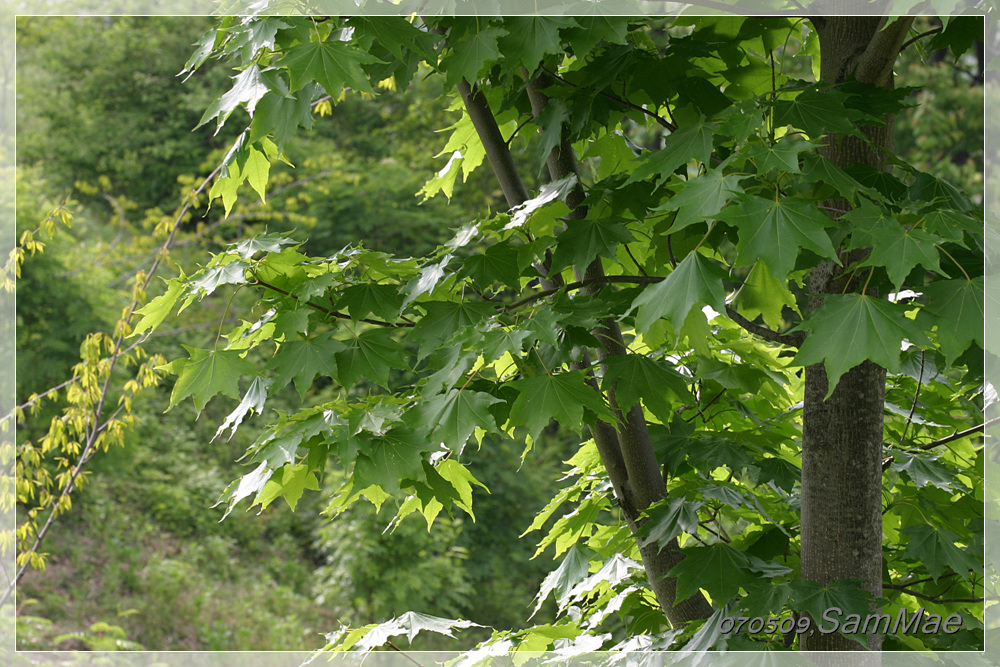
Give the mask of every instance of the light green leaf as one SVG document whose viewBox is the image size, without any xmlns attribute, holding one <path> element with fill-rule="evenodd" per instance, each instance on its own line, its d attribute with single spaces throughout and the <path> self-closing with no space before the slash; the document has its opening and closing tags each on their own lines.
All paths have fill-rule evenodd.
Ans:
<svg viewBox="0 0 1000 667">
<path fill-rule="evenodd" d="M 305 489 L 319 490 L 319 485 L 314 471 L 305 464 L 294 465 L 286 464 L 268 479 L 256 498 L 256 503 L 260 504 L 262 509 L 266 509 L 270 503 L 278 497 L 282 495 L 290 508 L 294 511 Z"/>
<path fill-rule="evenodd" d="M 243 260 L 250 260 L 259 252 L 267 253 L 280 252 L 283 246 L 299 244 L 295 240 L 281 234 L 275 233 L 263 233 L 240 241 L 232 246 Z"/>
<path fill-rule="evenodd" d="M 219 392 L 236 399 L 240 398 L 238 382 L 241 375 L 258 375 L 253 364 L 240 357 L 239 351 L 222 350 L 204 350 L 182 345 L 189 353 L 189 359 L 179 359 L 157 368 L 179 376 L 171 394 L 168 410 L 175 406 L 188 396 L 192 396 L 196 409 L 200 413 L 208 401 Z"/>
<path fill-rule="evenodd" d="M 135 312 L 143 316 L 136 325 L 130 337 L 138 335 L 144 332 L 155 330 L 169 314 L 183 292 L 186 285 L 187 278 L 182 269 L 179 277 L 165 281 L 167 285 L 167 289 L 165 293 L 152 299 L 149 303 Z"/>
<path fill-rule="evenodd" d="M 355 644 L 358 648 L 370 650 L 382 646 L 393 636 L 405 634 L 410 642 L 422 631 L 429 631 L 448 636 L 453 637 L 452 630 L 456 628 L 483 627 L 471 621 L 448 619 L 410 611 L 405 613 L 398 617 L 376 626 L 367 632 L 363 638 Z"/>
<path fill-rule="evenodd" d="M 780 330 L 783 321 L 782 314 L 785 306 L 798 313 L 798 308 L 794 296 L 785 285 L 775 279 L 764 262 L 756 262 L 736 296 L 733 304 L 739 312 L 751 321 L 760 315 L 767 326 L 774 330 Z"/>
<path fill-rule="evenodd" d="M 265 202 L 266 187 L 269 175 L 270 162 L 263 152 L 252 146 L 242 173 L 245 175 L 249 183 L 261 198 L 261 202 Z"/>
</svg>

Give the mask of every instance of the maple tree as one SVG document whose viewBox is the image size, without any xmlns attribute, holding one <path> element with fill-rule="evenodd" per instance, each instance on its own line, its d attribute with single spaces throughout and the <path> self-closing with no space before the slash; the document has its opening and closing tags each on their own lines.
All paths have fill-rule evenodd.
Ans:
<svg viewBox="0 0 1000 667">
<path fill-rule="evenodd" d="M 270 391 L 292 383 L 303 401 L 300 411 L 275 417 L 246 454 L 253 470 L 227 488 L 222 501 L 230 512 L 244 499 L 263 508 L 282 498 L 292 507 L 336 465 L 345 481 L 327 511 L 338 512 L 361 500 L 396 505 L 398 519 L 420 513 L 430 530 L 441 511 L 474 513 L 474 495 L 481 485 L 465 465 L 488 435 L 523 435 L 530 445 L 552 421 L 581 435 L 570 473 L 527 532 L 542 531 L 538 549 L 562 560 L 539 590 L 538 604 L 553 596 L 562 614 L 555 624 L 495 632 L 479 651 L 791 646 L 796 633 L 720 630 L 726 617 L 791 614 L 819 619 L 832 606 L 863 617 L 875 609 L 961 611 L 966 625 L 957 634 L 885 635 L 876 632 L 803 636 L 799 648 L 972 648 L 982 643 L 982 449 L 980 443 L 984 291 L 982 211 L 967 194 L 891 152 L 892 115 L 909 103 L 907 89 L 892 89 L 890 69 L 910 33 L 912 19 L 518 17 L 332 18 L 248 16 L 223 18 L 190 59 L 188 73 L 216 54 L 239 67 L 231 88 L 207 109 L 201 123 L 249 120 L 208 192 L 229 213 L 245 184 L 263 198 L 270 166 L 316 105 L 435 75 L 461 115 L 443 152 L 451 158 L 421 193 L 448 196 L 472 170 L 490 164 L 506 204 L 460 226 L 451 240 L 419 259 L 352 246 L 326 257 L 308 257 L 290 236 L 272 231 L 236 243 L 192 274 L 169 279 L 164 293 L 138 310 L 135 337 L 218 290 L 255 290 L 260 304 L 210 349 L 197 349 L 161 368 L 177 375 L 169 407 L 191 397 L 198 412 L 219 393 L 241 401 L 216 435 L 265 410 Z M 411 613 L 386 622 L 331 634 L 331 648 L 371 648 L 425 630 L 447 634 L 473 624 Z M 932 39 L 960 56 L 983 23 L 954 18 Z M 530 197 L 514 148 L 548 173 L 538 194 Z M 340 388 L 334 399 L 312 400 L 317 376 Z M 627 618 L 628 636 L 614 638 L 607 622 Z"/>
</svg>

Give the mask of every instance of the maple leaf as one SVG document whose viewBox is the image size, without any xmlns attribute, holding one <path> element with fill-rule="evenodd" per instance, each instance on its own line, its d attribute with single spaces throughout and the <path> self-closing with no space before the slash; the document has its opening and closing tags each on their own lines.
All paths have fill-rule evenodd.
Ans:
<svg viewBox="0 0 1000 667">
<path fill-rule="evenodd" d="M 620 244 L 628 244 L 636 239 L 621 220 L 613 219 L 584 219 L 569 221 L 565 230 L 556 237 L 556 248 L 553 254 L 551 270 L 558 271 L 568 266 L 587 266 L 598 256 L 614 258 Z"/>
<path fill-rule="evenodd" d="M 430 425 L 429 440 L 443 443 L 448 449 L 461 453 L 462 449 L 477 426 L 491 433 L 497 428 L 488 407 L 502 400 L 483 392 L 453 389 L 448 392 L 422 401 L 417 410 L 424 424 Z"/>
<path fill-rule="evenodd" d="M 666 203 L 650 210 L 657 211 L 663 210 L 667 211 L 676 210 L 677 215 L 670 227 L 670 233 L 674 233 L 693 224 L 702 223 L 717 215 L 740 190 L 738 183 L 742 177 L 737 174 L 725 175 L 722 169 L 717 168 L 708 171 L 678 186 L 676 192 Z"/>
<path fill-rule="evenodd" d="M 238 384 L 241 375 L 257 375 L 255 367 L 240 356 L 240 352 L 235 350 L 209 351 L 182 345 L 189 353 L 189 359 L 179 359 L 158 368 L 179 376 L 171 393 L 168 410 L 172 408 L 188 396 L 192 396 L 197 412 L 200 413 L 208 401 L 219 392 L 236 399 L 240 398 Z"/>
<path fill-rule="evenodd" d="M 470 83 L 475 82 L 488 63 L 500 58 L 501 54 L 496 41 L 507 33 L 505 29 L 495 26 L 489 26 L 479 30 L 473 28 L 470 36 L 453 44 L 453 54 L 441 62 L 440 67 L 446 74 L 445 86 L 452 87 L 464 78 Z"/>
<path fill-rule="evenodd" d="M 636 331 L 644 334 L 655 321 L 665 316 L 677 331 L 681 328 L 693 308 L 698 305 L 709 305 L 719 312 L 725 312 L 725 292 L 722 281 L 729 277 L 717 264 L 696 252 L 692 252 L 662 281 L 647 288 L 631 303 L 630 311 L 640 309 L 636 318 Z"/>
<path fill-rule="evenodd" d="M 738 252 L 737 263 L 751 266 L 758 258 L 766 262 L 774 278 L 782 282 L 794 266 L 800 247 L 810 249 L 822 257 L 837 261 L 836 252 L 824 228 L 837 223 L 811 203 L 794 197 L 774 199 L 743 195 L 739 199 L 739 204 L 725 210 L 718 218 L 736 225 L 739 229 Z"/>
<path fill-rule="evenodd" d="M 564 427 L 579 430 L 583 422 L 584 408 L 601 418 L 610 421 L 614 418 L 599 394 L 586 383 L 585 372 L 577 370 L 553 375 L 548 374 L 514 381 L 510 384 L 520 392 L 511 409 L 509 420 L 510 425 L 525 425 L 533 440 L 553 418 Z"/>
<path fill-rule="evenodd" d="M 644 355 L 629 354 L 607 358 L 605 362 L 607 369 L 602 380 L 602 390 L 606 392 L 613 390 L 618 406 L 624 410 L 633 406 L 641 399 L 652 412 L 662 420 L 669 421 L 673 412 L 673 407 L 666 397 L 668 393 L 683 400 L 693 399 L 682 376 L 665 365 Z"/>
<path fill-rule="evenodd" d="M 403 298 L 397 285 L 364 283 L 358 285 L 354 285 L 344 290 L 336 305 L 337 309 L 346 308 L 353 321 L 357 322 L 372 313 L 386 321 L 394 321 L 400 310 Z"/>
<path fill-rule="evenodd" d="M 213 118 L 218 118 L 217 133 L 231 114 L 240 104 L 244 104 L 251 118 L 254 114 L 254 110 L 257 103 L 269 90 L 258 65 L 252 64 L 235 77 L 233 87 L 209 106 L 196 127 L 200 127 Z"/>
<path fill-rule="evenodd" d="M 944 527 L 921 524 L 901 528 L 900 532 L 910 537 L 903 557 L 913 558 L 922 563 L 935 581 L 949 568 L 966 580 L 970 580 L 970 571 L 982 573 L 983 564 L 964 549 L 955 545 L 960 540 L 955 533 Z"/>
<path fill-rule="evenodd" d="M 422 453 L 430 448 L 426 440 L 413 431 L 405 427 L 397 427 L 380 436 L 367 436 L 359 439 L 360 444 L 353 474 L 357 488 L 366 488 L 374 484 L 392 496 L 400 487 L 399 482 L 404 479 L 423 480 Z"/>
<path fill-rule="evenodd" d="M 278 370 L 273 382 L 279 387 L 286 386 L 292 379 L 300 396 L 304 400 L 306 391 L 310 388 L 315 377 L 320 374 L 333 377 L 337 377 L 337 368 L 334 355 L 346 349 L 345 344 L 333 338 L 331 334 L 323 334 L 309 338 L 287 341 L 281 344 L 278 351 L 268 364 L 267 368 Z"/>
<path fill-rule="evenodd" d="M 290 92 L 294 93 L 312 81 L 318 82 L 335 100 L 346 86 L 373 95 L 367 76 L 361 68 L 362 64 L 380 62 L 377 58 L 344 42 L 329 39 L 323 42 L 313 42 L 303 43 L 291 48 L 278 64 L 288 68 L 290 75 Z"/>
<path fill-rule="evenodd" d="M 711 124 L 700 118 L 698 122 L 683 127 L 668 135 L 663 148 L 649 154 L 642 163 L 635 168 L 626 183 L 636 182 L 654 176 L 654 182 L 658 184 L 667 179 L 677 168 L 693 159 L 701 163 L 707 163 L 712 150 L 713 129 Z"/>
<path fill-rule="evenodd" d="M 578 24 L 570 17 L 542 16 L 525 16 L 523 17 L 509 17 L 504 20 L 508 34 L 499 39 L 499 45 L 508 60 L 524 66 L 530 74 L 535 71 L 544 57 L 551 53 L 562 53 L 560 34 L 561 29 L 574 27 Z"/>
<path fill-rule="evenodd" d="M 985 283 L 983 275 L 971 280 L 960 279 L 934 282 L 922 288 L 923 294 L 927 304 L 918 315 L 917 320 L 927 328 L 937 325 L 937 340 L 949 364 L 962 354 L 973 342 L 983 348 L 985 344 Z"/>
<path fill-rule="evenodd" d="M 874 297 L 857 294 L 824 296 L 825 304 L 792 331 L 806 329 L 811 331 L 795 358 L 794 363 L 804 366 L 824 362 L 827 371 L 828 387 L 826 398 L 831 395 L 842 375 L 867 359 L 894 372 L 899 372 L 901 345 L 904 338 L 915 344 L 927 343 L 927 339 L 918 325 L 906 316 L 907 307 Z"/>
<path fill-rule="evenodd" d="M 685 555 L 684 559 L 668 572 L 668 576 L 677 577 L 676 599 L 680 601 L 688 599 L 702 588 L 708 592 L 712 599 L 720 604 L 728 601 L 736 595 L 741 587 L 754 581 L 755 577 L 747 571 L 750 561 L 745 553 L 725 543 L 719 543 L 704 547 L 694 547 L 682 549 Z"/>
<path fill-rule="evenodd" d="M 364 378 L 382 386 L 387 386 L 389 373 L 392 369 L 407 370 L 408 366 L 397 342 L 393 340 L 389 331 L 384 329 L 367 330 L 346 343 L 346 347 L 335 354 L 337 366 L 337 378 L 344 387 L 351 387 Z"/>
</svg>

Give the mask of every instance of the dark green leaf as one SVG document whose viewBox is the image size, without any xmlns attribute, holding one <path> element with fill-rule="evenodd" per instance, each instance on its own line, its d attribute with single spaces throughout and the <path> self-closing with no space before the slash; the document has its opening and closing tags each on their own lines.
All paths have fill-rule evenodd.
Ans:
<svg viewBox="0 0 1000 667">
<path fill-rule="evenodd" d="M 636 330 L 640 333 L 645 333 L 655 321 L 665 315 L 676 331 L 681 328 L 693 308 L 700 305 L 710 305 L 718 312 L 725 312 L 725 291 L 722 281 L 729 277 L 715 262 L 693 251 L 661 282 L 646 288 L 632 303 L 630 310 L 640 309 L 636 318 Z"/>
<path fill-rule="evenodd" d="M 630 354 L 610 357 L 605 362 L 607 367 L 602 382 L 602 390 L 608 394 L 613 390 L 618 406 L 625 410 L 642 400 L 652 413 L 662 420 L 669 421 L 675 408 L 666 397 L 669 395 L 686 402 L 693 399 L 683 376 L 657 361 L 643 355 Z"/>
<path fill-rule="evenodd" d="M 363 332 L 355 338 L 347 342 L 345 349 L 335 354 L 337 365 L 337 378 L 344 387 L 351 387 L 362 379 L 367 379 L 382 386 L 387 386 L 389 373 L 392 369 L 405 370 L 409 368 L 403 356 L 400 344 L 393 339 L 390 331 L 383 329 L 376 329 Z"/>
<path fill-rule="evenodd" d="M 557 236 L 555 251 L 552 258 L 552 271 L 559 271 L 568 266 L 587 267 L 597 256 L 615 258 L 619 244 L 626 244 L 636 240 L 622 221 L 613 219 L 584 219 L 569 221 L 565 230 Z"/>
<path fill-rule="evenodd" d="M 903 527 L 900 532 L 910 537 L 903 557 L 915 559 L 923 565 L 935 581 L 949 568 L 967 580 L 977 572 L 982 576 L 983 564 L 965 549 L 957 546 L 958 536 L 947 528 L 925 524 Z"/>
<path fill-rule="evenodd" d="M 423 424 L 428 427 L 428 439 L 433 443 L 441 443 L 447 448 L 460 454 L 470 436 L 477 426 L 488 432 L 494 432 L 497 427 L 488 408 L 501 400 L 483 392 L 453 389 L 448 392 L 423 401 L 417 409 Z"/>
<path fill-rule="evenodd" d="M 397 285 L 385 284 L 362 283 L 345 289 L 336 304 L 336 309 L 346 308 L 352 319 L 356 322 L 373 314 L 385 321 L 391 322 L 395 320 L 402 305 L 403 297 Z"/>
<path fill-rule="evenodd" d="M 525 425 L 533 439 L 544 429 L 552 418 L 567 428 L 578 430 L 582 427 L 585 408 L 602 419 L 613 420 L 610 411 L 600 395 L 586 383 L 586 374 L 582 371 L 571 371 L 562 373 L 523 379 L 511 383 L 520 393 L 512 406 L 509 421 L 511 425 Z"/>
<path fill-rule="evenodd" d="M 736 596 L 741 586 L 751 585 L 757 578 L 746 570 L 750 561 L 743 552 L 725 543 L 718 543 L 710 546 L 685 548 L 681 550 L 686 557 L 668 572 L 668 576 L 677 577 L 676 600 L 681 601 L 686 600 L 700 589 L 707 591 L 713 600 L 721 605 Z"/>
<path fill-rule="evenodd" d="M 901 344 L 905 338 L 914 344 L 926 343 L 927 339 L 919 326 L 905 315 L 907 307 L 874 297 L 856 294 L 826 296 L 824 306 L 813 314 L 798 327 L 812 332 L 806 339 L 795 359 L 795 363 L 803 366 L 825 361 L 828 378 L 827 399 L 833 391 L 842 375 L 864 361 L 869 360 L 894 372 L 899 372 Z"/>
<path fill-rule="evenodd" d="M 335 100 L 346 87 L 373 94 L 366 75 L 360 65 L 378 61 L 375 57 L 344 42 L 328 40 L 323 42 L 311 42 L 299 44 L 288 51 L 278 64 L 288 68 L 290 75 L 290 92 L 295 93 L 312 81 L 318 82 Z"/>
<path fill-rule="evenodd" d="M 667 137 L 663 148 L 648 155 L 644 160 L 632 173 L 626 182 L 630 183 L 654 177 L 654 183 L 662 183 L 679 167 L 694 159 L 701 163 L 708 163 L 712 148 L 713 126 L 702 118 L 697 122 L 678 129 Z"/>
<path fill-rule="evenodd" d="M 189 353 L 189 359 L 179 359 L 158 368 L 179 376 L 171 394 L 168 410 L 176 405 L 188 396 L 192 396 L 196 409 L 200 413 L 208 401 L 219 392 L 235 399 L 240 399 L 238 382 L 241 375 L 256 375 L 257 371 L 254 366 L 240 356 L 240 352 L 233 350 L 204 350 L 182 345 Z"/>
<path fill-rule="evenodd" d="M 295 387 L 302 399 L 317 375 L 338 377 L 335 355 L 346 348 L 343 343 L 333 338 L 331 334 L 322 334 L 309 338 L 287 341 L 280 344 L 278 351 L 268 364 L 267 368 L 278 370 L 273 382 L 278 388 L 286 386 L 290 380 L 294 380 Z"/>
<path fill-rule="evenodd" d="M 743 195 L 740 199 L 740 205 L 729 208 L 720 215 L 720 219 L 733 223 L 739 228 L 738 254 L 737 263 L 751 266 L 758 258 L 766 262 L 772 274 L 779 282 L 785 279 L 794 266 L 800 247 L 815 251 L 819 256 L 836 261 L 837 256 L 829 237 L 823 228 L 837 224 L 812 203 L 793 197 L 787 197 L 775 200 Z"/>
<path fill-rule="evenodd" d="M 946 358 L 950 364 L 975 342 L 981 349 L 985 346 L 984 324 L 985 320 L 985 284 L 983 276 L 969 280 L 963 279 L 933 282 L 922 289 L 927 304 L 918 315 L 918 321 L 928 328 L 937 325 L 937 339 Z"/>
</svg>

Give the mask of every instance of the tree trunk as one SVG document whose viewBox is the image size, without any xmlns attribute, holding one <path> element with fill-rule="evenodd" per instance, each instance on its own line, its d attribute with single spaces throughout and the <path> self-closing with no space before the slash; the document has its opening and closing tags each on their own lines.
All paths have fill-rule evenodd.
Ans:
<svg viewBox="0 0 1000 667">
<path fill-rule="evenodd" d="M 876 597 L 882 594 L 882 559 L 881 470 L 886 369 L 867 361 L 844 374 L 829 399 L 824 400 L 828 390 L 827 377 L 823 364 L 806 367 L 802 446 L 801 574 L 805 578 L 825 584 L 836 580 L 857 579 Z M 831 84 L 840 84 L 853 75 L 861 82 L 892 88 L 892 67 L 912 19 L 899 19 L 888 25 L 885 17 L 824 17 L 813 20 L 821 42 L 821 80 Z M 827 136 L 823 154 L 840 168 L 855 163 L 884 169 L 882 154 L 855 137 Z M 840 268 L 825 261 L 809 272 L 810 311 L 814 311 L 824 303 L 821 295 L 860 290 L 860 284 L 846 284 Z M 858 650 L 864 647 L 838 634 L 816 634 L 803 639 L 807 650 Z M 863 129 L 873 144 L 892 150 L 893 143 L 893 119 L 888 118 L 885 126 Z M 842 254 L 843 267 L 864 256 L 863 251 Z M 881 650 L 882 636 L 872 633 L 868 638 L 870 650 Z M 847 201 L 828 202 L 831 208 L 845 210 Z"/>
</svg>

